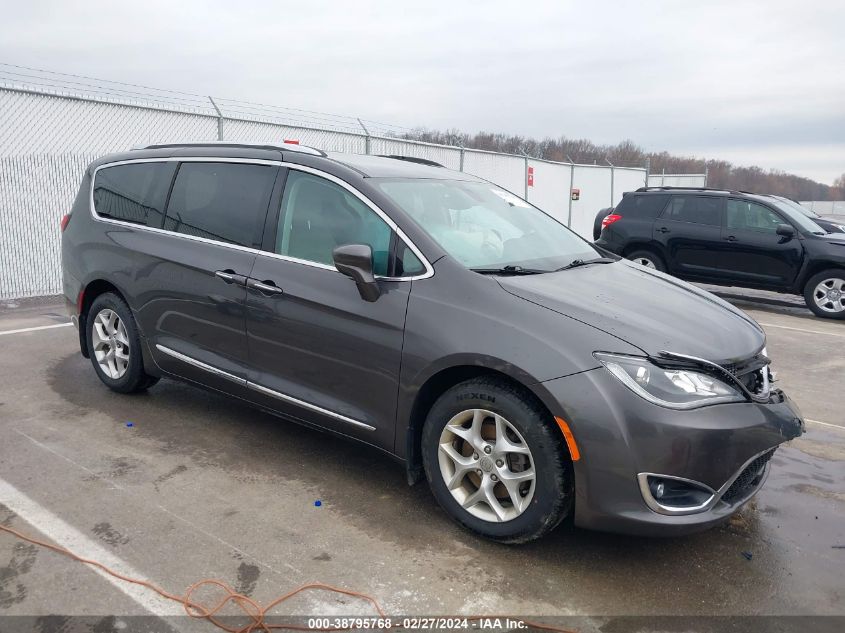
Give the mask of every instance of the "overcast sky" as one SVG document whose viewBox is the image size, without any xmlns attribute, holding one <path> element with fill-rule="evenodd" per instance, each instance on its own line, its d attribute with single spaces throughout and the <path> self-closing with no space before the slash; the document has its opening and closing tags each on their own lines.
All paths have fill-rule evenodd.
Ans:
<svg viewBox="0 0 845 633">
<path fill-rule="evenodd" d="M 845 2 L 806 0 L 659 2 L 543 2 L 536 0 L 501 2 L 301 1 L 248 1 L 42 2 L 4 2 L 0 61 L 121 81 L 367 118 L 407 126 L 585 138 L 604 144 L 630 139 L 647 148 L 785 170 L 830 184 L 845 168 Z"/>
</svg>

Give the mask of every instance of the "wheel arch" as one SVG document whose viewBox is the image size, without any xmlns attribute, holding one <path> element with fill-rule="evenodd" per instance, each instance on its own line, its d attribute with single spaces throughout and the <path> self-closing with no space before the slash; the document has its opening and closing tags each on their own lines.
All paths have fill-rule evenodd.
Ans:
<svg viewBox="0 0 845 633">
<path fill-rule="evenodd" d="M 838 270 L 845 275 L 845 267 L 838 263 L 828 260 L 821 260 L 808 263 L 806 269 L 800 273 L 798 282 L 795 288 L 796 294 L 803 294 L 806 286 L 809 280 L 816 275 L 827 270 Z"/>
<path fill-rule="evenodd" d="M 409 484 L 413 485 L 423 478 L 421 447 L 421 439 L 424 422 L 429 411 L 439 397 L 449 389 L 462 382 L 481 377 L 495 377 L 507 382 L 523 391 L 536 402 L 547 414 L 549 421 L 553 420 L 558 408 L 552 396 L 540 382 L 522 379 L 528 375 L 518 377 L 490 366 L 475 364 L 458 364 L 440 369 L 430 374 L 422 383 L 413 398 L 407 417 L 407 423 L 404 427 L 405 435 L 404 442 L 405 452 L 404 456 Z M 397 445 L 402 446 L 401 438 Z"/>
<path fill-rule="evenodd" d="M 78 317 L 78 330 L 81 353 L 85 358 L 89 358 L 87 346 L 87 321 L 88 313 L 92 305 L 96 298 L 106 293 L 111 292 L 117 295 L 126 302 L 126 297 L 122 291 L 112 282 L 102 277 L 97 277 L 84 284 L 81 291 L 80 311 Z"/>
</svg>

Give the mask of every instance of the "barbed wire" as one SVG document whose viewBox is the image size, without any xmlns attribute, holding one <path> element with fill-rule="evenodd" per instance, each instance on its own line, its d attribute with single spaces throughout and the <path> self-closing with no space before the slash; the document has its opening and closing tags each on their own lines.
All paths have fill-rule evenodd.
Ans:
<svg viewBox="0 0 845 633">
<path fill-rule="evenodd" d="M 217 116 L 215 104 L 224 117 L 279 123 L 292 126 L 316 128 L 358 134 L 363 132 L 362 120 L 370 134 L 378 136 L 402 136 L 415 128 L 350 116 L 279 105 L 213 96 L 214 102 L 206 95 L 127 82 L 97 78 L 86 75 L 54 71 L 17 64 L 0 62 L 0 86 L 16 89 L 30 90 L 63 96 L 71 96 L 128 105 L 143 105 L 148 107 Z"/>
</svg>

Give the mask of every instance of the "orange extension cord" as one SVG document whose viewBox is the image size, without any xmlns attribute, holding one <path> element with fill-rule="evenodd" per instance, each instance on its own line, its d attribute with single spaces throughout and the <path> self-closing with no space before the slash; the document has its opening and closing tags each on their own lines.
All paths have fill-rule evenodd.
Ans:
<svg viewBox="0 0 845 633">
<path fill-rule="evenodd" d="M 305 584 L 279 597 L 263 607 L 250 598 L 237 592 L 226 583 L 215 579 L 203 579 L 189 586 L 184 596 L 173 594 L 148 581 L 130 577 L 113 570 L 100 562 L 82 557 L 65 548 L 34 538 L 7 526 L 0 524 L 0 530 L 8 533 L 26 542 L 48 549 L 82 563 L 95 567 L 112 576 L 126 582 L 142 586 L 169 600 L 180 603 L 184 608 L 188 616 L 199 619 L 205 619 L 227 633 L 252 633 L 256 631 L 269 632 L 274 629 L 313 631 L 335 631 L 348 630 L 352 628 L 315 628 L 294 624 L 271 624 L 266 621 L 267 612 L 281 603 L 306 590 L 321 590 L 333 592 L 365 600 L 371 604 L 382 619 L 388 617 L 377 600 L 373 597 L 363 593 L 316 582 Z M 248 625 L 236 628 L 226 626 L 215 616 L 230 602 L 238 606 L 251 621 Z M 198 589 L 212 585 L 222 590 L 226 594 L 217 604 L 209 608 L 193 600 L 192 596 Z M 574 633 L 569 630 L 531 621 L 520 619 L 526 625 L 532 628 L 565 633 Z M 509 617 L 492 615 L 490 616 L 474 616 L 465 618 L 472 621 Z"/>
</svg>

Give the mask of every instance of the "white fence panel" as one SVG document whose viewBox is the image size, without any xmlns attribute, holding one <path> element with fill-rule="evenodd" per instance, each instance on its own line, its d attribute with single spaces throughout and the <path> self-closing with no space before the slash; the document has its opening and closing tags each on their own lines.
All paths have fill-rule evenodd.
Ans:
<svg viewBox="0 0 845 633">
<path fill-rule="evenodd" d="M 845 215 L 845 201 L 802 201 L 800 204 L 820 215 Z"/>
<path fill-rule="evenodd" d="M 528 201 L 554 217 L 559 221 L 566 224 L 568 219 L 571 167 L 567 165 L 534 160 L 529 160 L 529 167 L 533 168 L 533 186 L 528 186 Z"/>
<path fill-rule="evenodd" d="M 643 169 L 623 168 L 616 167 L 614 171 L 613 201 L 612 206 L 617 206 L 622 199 L 624 193 L 633 191 L 645 185 L 645 173 Z"/>
<path fill-rule="evenodd" d="M 525 160 L 521 157 L 469 150 L 465 150 L 464 167 L 463 171 L 493 182 L 519 196 L 524 198 L 525 190 Z"/>
<path fill-rule="evenodd" d="M 697 188 L 706 186 L 707 174 L 650 174 L 648 177 L 648 186 L 657 187 L 661 186 L 684 187 L 688 187 Z"/>
<path fill-rule="evenodd" d="M 579 200 L 572 202 L 572 218 L 570 228 L 586 239 L 592 241 L 593 224 L 599 210 L 611 206 L 611 173 L 609 167 L 591 166 L 582 166 L 576 165 L 574 169 L 573 188 L 579 189 Z"/>
</svg>

